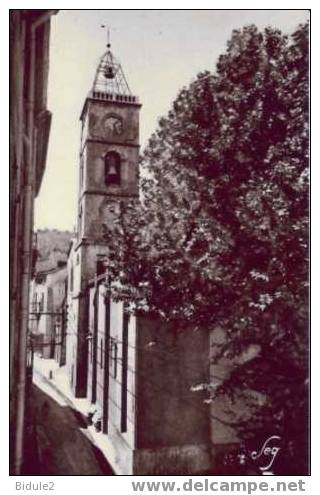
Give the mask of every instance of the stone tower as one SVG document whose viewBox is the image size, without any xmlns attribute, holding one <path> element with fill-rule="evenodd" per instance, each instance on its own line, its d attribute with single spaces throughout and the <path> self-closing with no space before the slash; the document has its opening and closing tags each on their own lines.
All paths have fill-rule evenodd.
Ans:
<svg viewBox="0 0 320 495">
<path fill-rule="evenodd" d="M 139 144 L 139 110 L 141 106 L 136 96 L 132 95 L 120 64 L 112 53 L 108 43 L 107 50 L 100 60 L 91 90 L 86 98 L 80 118 L 82 124 L 80 154 L 77 240 L 74 247 L 75 283 L 73 299 L 78 298 L 78 310 L 74 312 L 76 321 L 74 323 L 76 338 L 74 353 L 74 367 L 72 385 L 76 396 L 85 396 L 86 390 L 88 331 L 88 284 L 99 271 L 99 257 L 107 255 L 107 247 L 103 236 L 105 229 L 112 229 L 113 218 L 122 201 L 127 201 L 139 196 L 138 162 Z"/>
</svg>

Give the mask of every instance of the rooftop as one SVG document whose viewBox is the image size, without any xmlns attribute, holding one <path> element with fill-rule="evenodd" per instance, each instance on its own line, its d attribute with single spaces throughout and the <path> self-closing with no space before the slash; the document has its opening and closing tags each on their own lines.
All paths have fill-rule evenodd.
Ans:
<svg viewBox="0 0 320 495">
<path fill-rule="evenodd" d="M 111 46 L 108 42 L 107 50 L 103 55 L 100 60 L 96 71 L 91 93 L 90 96 L 92 97 L 106 100 L 117 101 L 128 103 L 137 103 L 138 99 L 133 95 L 130 89 L 121 65 L 119 61 L 115 57 L 111 51 Z"/>
<path fill-rule="evenodd" d="M 86 111 L 88 101 L 93 100 L 119 103 L 133 105 L 140 107 L 139 98 L 132 94 L 120 63 L 115 57 L 111 51 L 111 46 L 109 42 L 107 45 L 107 50 L 100 59 L 95 75 L 92 87 L 86 99 L 79 119 L 82 120 Z"/>
</svg>

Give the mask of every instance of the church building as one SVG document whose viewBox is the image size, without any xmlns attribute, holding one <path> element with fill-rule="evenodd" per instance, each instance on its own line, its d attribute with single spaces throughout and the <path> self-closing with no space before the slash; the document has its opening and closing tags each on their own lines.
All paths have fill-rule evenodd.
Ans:
<svg viewBox="0 0 320 495">
<path fill-rule="evenodd" d="M 113 218 L 121 202 L 138 197 L 139 110 L 141 106 L 136 97 L 131 94 L 120 64 L 116 61 L 109 48 L 99 63 L 91 90 L 85 100 L 80 119 L 82 125 L 80 151 L 78 215 L 77 237 L 74 241 L 72 251 L 74 258 L 71 281 L 72 304 L 76 314 L 76 321 L 72 330 L 74 334 L 72 350 L 76 364 L 72 383 L 74 392 L 77 397 L 86 396 L 87 385 L 88 309 L 89 302 L 88 283 L 96 274 L 102 257 L 108 253 L 103 234 L 105 229 L 112 228 Z"/>
<path fill-rule="evenodd" d="M 66 361 L 70 384 L 75 397 L 88 397 L 95 411 L 95 419 L 114 452 L 113 458 L 109 460 L 117 474 L 137 475 L 164 474 L 192 474 L 203 473 L 211 467 L 210 416 L 204 392 L 193 393 L 192 388 L 195 384 L 208 382 L 209 369 L 209 338 L 206 333 L 187 329 L 181 333 L 174 332 L 170 327 L 153 318 L 129 313 L 125 304 L 110 297 L 108 276 L 105 272 L 103 260 L 109 253 L 104 233 L 112 228 L 116 214 L 122 202 L 139 199 L 139 114 L 141 106 L 137 98 L 131 92 L 120 64 L 114 56 L 109 45 L 97 68 L 92 88 L 85 100 L 81 116 L 82 122 L 79 173 L 78 221 L 77 235 L 71 246 L 68 263 L 68 319 Z"/>
</svg>

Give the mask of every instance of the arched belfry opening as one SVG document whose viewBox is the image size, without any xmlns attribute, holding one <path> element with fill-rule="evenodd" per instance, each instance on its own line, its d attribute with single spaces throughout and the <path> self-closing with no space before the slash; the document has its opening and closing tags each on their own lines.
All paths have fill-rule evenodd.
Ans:
<svg viewBox="0 0 320 495">
<path fill-rule="evenodd" d="M 105 174 L 105 183 L 107 186 L 112 185 L 116 185 L 121 186 L 121 159 L 120 154 L 114 151 L 111 151 L 106 154 L 104 158 Z"/>
</svg>

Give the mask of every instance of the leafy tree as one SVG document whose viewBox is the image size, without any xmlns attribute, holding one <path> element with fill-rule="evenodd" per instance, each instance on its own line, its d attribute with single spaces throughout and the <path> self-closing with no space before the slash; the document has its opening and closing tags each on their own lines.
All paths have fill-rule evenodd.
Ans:
<svg viewBox="0 0 320 495">
<path fill-rule="evenodd" d="M 188 87 L 181 90 L 166 117 L 159 120 L 158 129 L 151 137 L 140 162 L 144 177 L 141 181 L 142 199 L 140 204 L 122 204 L 120 214 L 113 231 L 106 234 L 110 249 L 108 272 L 114 277 L 120 278 L 122 284 L 113 289 L 115 297 L 132 301 L 139 310 L 158 314 L 162 318 L 176 322 L 177 329 L 189 325 L 210 330 L 220 326 L 226 334 L 226 343 L 215 350 L 215 359 L 226 356 L 234 360 L 253 345 L 260 350 L 254 358 L 235 366 L 229 378 L 218 387 L 214 394 L 227 394 L 233 398 L 250 388 L 265 395 L 268 399 L 263 407 L 253 405 L 252 420 L 236 425 L 244 441 L 268 433 L 281 435 L 289 467 L 278 468 L 292 470 L 284 474 L 302 474 L 306 472 L 308 347 L 308 34 L 308 25 L 299 27 L 291 37 L 284 36 L 279 30 L 268 28 L 261 32 L 253 25 L 233 32 L 225 54 L 219 58 L 215 74 L 203 72 Z"/>
</svg>

